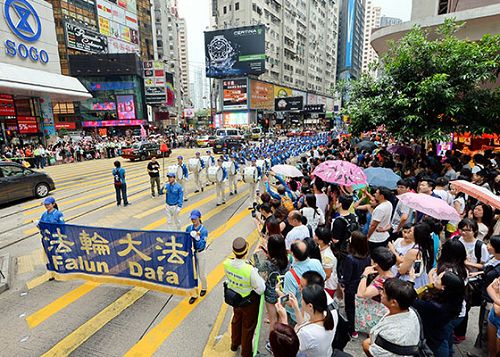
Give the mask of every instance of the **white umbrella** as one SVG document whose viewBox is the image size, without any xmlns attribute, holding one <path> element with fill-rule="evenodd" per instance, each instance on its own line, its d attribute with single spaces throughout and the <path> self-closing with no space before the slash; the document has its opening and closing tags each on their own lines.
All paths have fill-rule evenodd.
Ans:
<svg viewBox="0 0 500 357">
<path fill-rule="evenodd" d="M 288 177 L 302 177 L 303 173 L 295 167 L 291 165 L 287 165 L 283 164 L 284 165 L 276 165 L 271 168 L 272 171 L 277 174 Z"/>
</svg>

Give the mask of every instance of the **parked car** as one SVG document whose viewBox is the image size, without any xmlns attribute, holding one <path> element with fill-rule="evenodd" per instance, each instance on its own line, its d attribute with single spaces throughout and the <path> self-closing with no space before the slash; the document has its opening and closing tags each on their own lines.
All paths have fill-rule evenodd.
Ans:
<svg viewBox="0 0 500 357">
<path fill-rule="evenodd" d="M 43 172 L 35 171 L 13 162 L 0 161 L 0 204 L 2 204 L 29 197 L 44 197 L 48 195 L 50 191 L 55 190 L 55 185 L 53 179 L 47 174 Z"/>
<path fill-rule="evenodd" d="M 160 150 L 160 146 L 155 143 L 135 143 L 129 148 L 122 150 L 122 154 L 121 156 L 125 159 L 129 159 L 132 161 L 138 160 L 143 161 L 149 159 L 154 156 L 158 157 L 162 157 L 163 155 Z M 170 149 L 165 153 L 165 157 L 169 157 L 171 151 Z"/>
<path fill-rule="evenodd" d="M 252 128 L 251 131 L 252 136 L 252 140 L 260 140 L 263 134 L 263 132 L 261 128 Z"/>
<path fill-rule="evenodd" d="M 244 135 L 242 131 L 238 129 L 227 128 L 223 128 L 221 129 L 217 129 L 215 135 L 218 139 L 222 138 L 223 137 L 230 137 L 235 139 L 242 140 L 244 139 Z"/>
<path fill-rule="evenodd" d="M 288 137 L 292 137 L 299 136 L 300 134 L 300 130 L 296 129 L 291 129 L 293 130 L 288 131 L 286 135 Z"/>
<path fill-rule="evenodd" d="M 196 143 L 198 147 L 206 147 L 210 146 L 209 139 L 210 137 L 207 135 L 201 135 L 203 136 L 198 136 L 196 140 Z"/>
<path fill-rule="evenodd" d="M 214 148 L 213 150 L 215 154 L 219 154 L 224 152 L 225 149 L 228 153 L 231 149 L 235 148 L 237 150 L 241 149 L 242 145 L 242 141 L 241 140 L 230 137 L 222 137 L 224 138 L 217 139 L 215 143 Z"/>
<path fill-rule="evenodd" d="M 215 145 L 215 141 L 217 140 L 217 137 L 212 135 L 210 137 L 209 135 L 208 143 L 209 141 L 209 146 L 212 147 Z"/>
</svg>

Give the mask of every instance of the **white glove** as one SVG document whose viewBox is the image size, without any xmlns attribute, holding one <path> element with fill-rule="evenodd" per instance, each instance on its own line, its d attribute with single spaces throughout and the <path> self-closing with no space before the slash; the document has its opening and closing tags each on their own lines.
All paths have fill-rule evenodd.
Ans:
<svg viewBox="0 0 500 357">
<path fill-rule="evenodd" d="M 191 237 L 197 241 L 201 240 L 200 239 L 200 235 L 199 232 L 197 232 L 193 230 L 193 231 L 190 232 Z"/>
<path fill-rule="evenodd" d="M 182 208 L 178 206 L 177 205 L 176 212 L 179 213 L 180 212 Z"/>
</svg>

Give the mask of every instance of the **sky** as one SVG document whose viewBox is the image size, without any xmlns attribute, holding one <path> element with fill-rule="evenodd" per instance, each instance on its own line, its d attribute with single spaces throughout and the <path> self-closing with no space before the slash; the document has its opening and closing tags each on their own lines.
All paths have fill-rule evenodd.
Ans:
<svg viewBox="0 0 500 357">
<path fill-rule="evenodd" d="M 203 33 L 209 25 L 209 0 L 178 0 L 179 14 L 186 19 L 187 26 L 188 48 L 189 64 L 191 68 L 196 67 L 204 68 L 204 37 Z M 401 18 L 404 21 L 409 21 L 411 13 L 411 4 L 412 0 L 374 0 L 374 5 L 382 7 L 382 15 Z"/>
</svg>

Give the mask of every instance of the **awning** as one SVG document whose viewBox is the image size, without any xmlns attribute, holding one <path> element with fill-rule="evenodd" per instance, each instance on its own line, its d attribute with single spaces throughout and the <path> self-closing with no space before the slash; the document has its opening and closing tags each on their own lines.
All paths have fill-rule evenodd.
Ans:
<svg viewBox="0 0 500 357">
<path fill-rule="evenodd" d="M 77 78 L 42 71 L 4 63 L 0 63 L 0 92 L 2 93 L 15 95 L 35 97 L 42 96 L 49 96 L 52 100 L 59 101 L 81 101 L 92 97 L 90 94 Z"/>
</svg>

